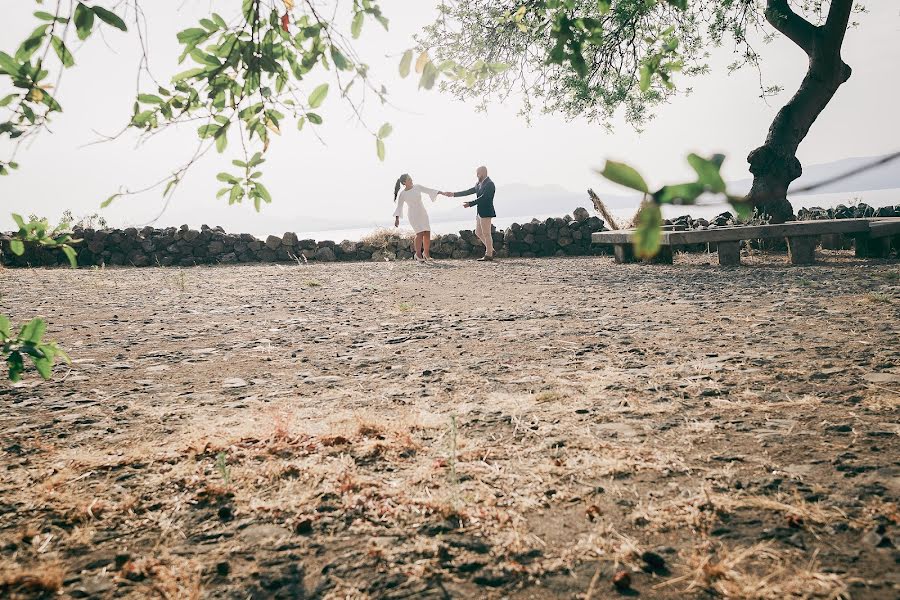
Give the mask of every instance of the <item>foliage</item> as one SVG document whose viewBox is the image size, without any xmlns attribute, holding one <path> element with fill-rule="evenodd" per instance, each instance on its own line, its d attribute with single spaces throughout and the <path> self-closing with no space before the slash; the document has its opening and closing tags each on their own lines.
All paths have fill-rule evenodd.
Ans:
<svg viewBox="0 0 900 600">
<path fill-rule="evenodd" d="M 78 217 L 75 216 L 70 209 L 66 209 L 62 214 L 60 225 L 67 228 L 78 227 L 85 229 L 96 229 L 94 228 L 104 229 L 108 227 L 108 223 L 105 217 L 96 212 Z"/>
<path fill-rule="evenodd" d="M 52 368 L 57 357 L 62 357 L 65 361 L 69 362 L 68 356 L 53 342 L 47 342 L 42 339 L 47 325 L 41 318 L 36 318 L 22 326 L 18 334 L 13 336 L 13 329 L 9 319 L 6 315 L 0 314 L 0 355 L 6 360 L 9 379 L 14 382 L 20 381 L 25 368 L 24 357 L 28 356 L 41 376 L 45 379 L 51 378 Z"/>
<path fill-rule="evenodd" d="M 51 73 L 47 66 L 51 50 L 60 62 L 60 72 L 75 65 L 74 57 L 67 42 L 71 42 L 70 34 L 73 27 L 79 40 L 86 40 L 102 24 L 124 31 L 128 28 L 118 15 L 100 6 L 90 6 L 84 2 L 76 2 L 71 13 L 64 11 L 71 3 L 58 2 L 53 13 L 41 10 L 33 13 L 38 25 L 19 45 L 12 55 L 0 50 L 0 76 L 7 76 L 16 91 L 0 98 L 0 108 L 7 108 L 6 120 L 0 119 L 0 139 L 6 137 L 16 141 L 16 149 L 23 140 L 45 128 L 54 113 L 62 112 L 62 107 L 49 91 L 60 84 L 58 76 L 55 85 L 49 82 Z M 14 157 L 6 161 L 0 160 L 0 175 L 7 175 L 11 170 L 19 168 Z M 37 0 L 38 5 L 43 4 L 43 0 Z"/>
<path fill-rule="evenodd" d="M 494 0 L 448 0 L 440 4 L 438 17 L 419 39 L 420 49 L 442 59 L 469 66 L 477 61 L 506 64 L 509 68 L 466 85 L 451 80 L 441 85 L 460 99 L 480 101 L 483 108 L 491 100 L 503 101 L 515 93 L 523 99 L 523 112 L 528 116 L 537 106 L 545 113 L 557 113 L 607 125 L 620 109 L 628 122 L 641 127 L 652 115 L 652 109 L 675 94 L 675 75 L 687 77 L 708 73 L 708 49 L 732 42 L 737 60 L 728 66 L 729 72 L 748 65 L 760 69 L 760 57 L 753 45 L 754 33 L 765 42 L 771 39 L 771 31 L 767 31 L 763 0 Z M 797 2 L 798 9 L 815 21 L 822 20 L 824 2 Z M 780 87 L 761 84 L 764 97 L 779 92 Z"/>
<path fill-rule="evenodd" d="M 212 149 L 224 154 L 233 140 L 239 141 L 241 157 L 232 161 L 235 171 L 218 173 L 217 179 L 226 185 L 217 193 L 231 204 L 249 200 L 258 210 L 273 199 L 262 181 L 263 156 L 289 119 L 301 130 L 324 124 L 321 109 L 328 98 L 336 95 L 350 104 L 363 126 L 362 107 L 368 94 L 385 103 L 388 89 L 370 80 L 369 67 L 355 51 L 352 41 L 360 37 L 367 22 L 373 21 L 386 30 L 390 23 L 374 0 L 354 0 L 349 4 L 350 18 L 349 32 L 341 29 L 337 12 L 325 17 L 314 2 L 289 0 L 236 0 L 236 14 L 223 16 L 214 12 L 176 35 L 182 50 L 178 64 L 187 63 L 168 83 L 161 84 L 146 70 L 146 49 L 139 76 L 139 88 L 129 126 L 147 136 L 172 125 L 190 123 L 197 126 L 198 146 L 190 160 L 156 185 L 164 185 L 163 197 L 171 195 L 195 161 Z M 88 40 L 99 22 L 126 31 L 127 27 L 121 15 L 133 11 L 135 27 L 143 43 L 145 25 L 141 19 L 140 0 L 125 0 L 107 9 L 87 0 L 77 2 L 70 14 L 68 2 L 57 0 L 55 12 L 35 12 L 40 25 L 21 45 L 14 57 L 0 52 L 0 75 L 7 75 L 21 91 L 2 100 L 0 107 L 11 105 L 9 121 L 0 125 L 0 134 L 16 140 L 37 133 L 62 106 L 47 93 L 50 73 L 46 60 L 52 47 L 59 61 L 60 73 L 76 64 L 71 49 L 72 28 L 80 41 Z M 470 69 L 446 60 L 434 65 L 424 52 L 415 63 L 422 88 L 431 89 L 441 76 L 474 83 L 480 79 L 502 71 L 502 65 L 478 65 Z M 393 128 L 387 123 L 370 130 L 379 160 L 385 160 L 386 140 Z M 400 66 L 402 75 L 410 72 L 412 50 L 403 55 Z M 19 166 L 12 160 L 0 164 L 0 174 Z M 106 198 L 102 207 L 131 192 L 123 191 Z M 36 111 L 35 104 L 44 103 L 44 111 Z"/>
<path fill-rule="evenodd" d="M 24 254 L 26 241 L 47 247 L 60 249 L 67 257 L 72 268 L 77 268 L 77 251 L 70 245 L 81 241 L 73 238 L 69 232 L 70 223 L 64 221 L 52 230 L 47 219 L 40 219 L 32 215 L 27 223 L 19 214 L 12 214 L 12 217 L 19 229 L 9 242 L 10 250 L 15 254 L 20 256 Z"/>
<path fill-rule="evenodd" d="M 644 201 L 638 216 L 635 233 L 635 253 L 642 258 L 648 258 L 656 255 L 660 249 L 662 217 L 660 206 L 664 204 L 695 204 L 703 194 L 722 195 L 735 209 L 740 219 L 748 219 L 753 213 L 752 206 L 741 196 L 729 194 L 720 172 L 725 156 L 720 154 L 714 155 L 708 159 L 692 153 L 686 159 L 698 176 L 695 181 L 666 185 L 651 193 L 647 183 L 639 172 L 627 164 L 611 161 L 607 161 L 603 169 L 596 172 L 613 182 L 644 194 Z"/>
<path fill-rule="evenodd" d="M 16 382 L 21 379 L 25 366 L 24 357 L 28 355 L 43 379 L 49 379 L 56 357 L 60 356 L 68 362 L 68 356 L 53 342 L 42 341 L 43 335 L 46 329 L 46 322 L 38 317 L 23 326 L 17 336 L 13 337 L 11 321 L 6 314 L 0 314 L 0 357 L 7 362 L 9 379 Z M 32 216 L 27 223 L 16 213 L 11 216 L 19 227 L 18 232 L 14 232 L 9 244 L 11 252 L 21 256 L 24 252 L 26 242 L 36 243 L 46 247 L 59 248 L 65 253 L 73 269 L 77 267 L 77 253 L 69 244 L 79 242 L 68 233 L 69 223 L 65 221 L 55 228 L 51 229 L 47 220 Z"/>
<path fill-rule="evenodd" d="M 219 452 L 216 457 L 216 470 L 218 471 L 222 478 L 224 485 L 230 485 L 231 481 L 231 468 L 227 463 L 227 454 L 224 452 Z"/>
</svg>

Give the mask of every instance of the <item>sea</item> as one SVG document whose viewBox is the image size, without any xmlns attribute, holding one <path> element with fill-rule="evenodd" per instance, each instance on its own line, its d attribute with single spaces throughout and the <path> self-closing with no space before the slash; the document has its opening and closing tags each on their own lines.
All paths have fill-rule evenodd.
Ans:
<svg viewBox="0 0 900 600">
<path fill-rule="evenodd" d="M 849 205 L 863 203 L 876 207 L 891 205 L 900 205 L 900 188 L 847 193 L 812 194 L 793 197 L 792 202 L 795 209 L 816 207 L 833 208 L 840 204 Z M 297 232 L 299 239 L 306 239 L 342 241 L 344 240 L 357 241 L 377 230 L 385 228 L 383 221 L 379 223 L 373 222 L 371 226 L 346 229 L 331 229 Z M 669 219 L 684 215 L 689 215 L 694 218 L 710 219 L 726 211 L 732 211 L 731 206 L 726 203 L 707 203 L 687 206 L 677 206 L 667 205 L 663 207 L 663 217 Z M 557 212 L 552 214 L 500 216 L 494 219 L 493 224 L 498 229 L 505 229 L 514 223 L 525 223 L 535 218 L 542 221 L 550 217 L 560 217 L 564 215 Z M 433 234 L 457 233 L 474 227 L 474 213 L 473 219 L 464 221 L 432 221 Z M 620 227 L 627 227 L 635 215 L 638 205 L 633 206 L 609 208 Z M 587 200 L 582 205 L 593 214 L 593 208 Z M 251 232 L 263 238 L 271 232 Z"/>
</svg>

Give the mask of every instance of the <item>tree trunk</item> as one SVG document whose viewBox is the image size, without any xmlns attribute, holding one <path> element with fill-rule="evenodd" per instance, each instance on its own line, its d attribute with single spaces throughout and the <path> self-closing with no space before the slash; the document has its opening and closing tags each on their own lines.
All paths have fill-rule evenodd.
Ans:
<svg viewBox="0 0 900 600">
<path fill-rule="evenodd" d="M 797 92 L 777 114 L 770 128 L 764 145 L 751 152 L 747 159 L 754 178 L 748 198 L 761 212 L 770 216 L 774 224 L 794 219 L 793 210 L 787 199 L 788 186 L 802 174 L 802 167 L 796 156 L 796 151 L 812 125 L 842 84 L 850 77 L 851 68 L 842 61 L 840 51 L 854 0 L 832 0 L 826 22 L 820 26 L 815 26 L 792 11 L 786 0 L 767 0 L 766 20 L 805 51 L 809 58 L 809 68 Z"/>
</svg>

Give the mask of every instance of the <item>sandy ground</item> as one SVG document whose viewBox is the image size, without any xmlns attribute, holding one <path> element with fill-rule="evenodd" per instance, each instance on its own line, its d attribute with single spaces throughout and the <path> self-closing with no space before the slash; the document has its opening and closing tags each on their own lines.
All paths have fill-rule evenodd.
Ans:
<svg viewBox="0 0 900 600">
<path fill-rule="evenodd" d="M 0 382 L 0 597 L 36 597 L 57 586 L 70 597 L 253 598 L 767 598 L 896 598 L 900 592 L 900 512 L 900 443 L 900 268 L 896 262 L 862 261 L 830 252 L 820 266 L 788 268 L 783 255 L 752 257 L 742 269 L 719 269 L 713 257 L 677 257 L 675 266 L 616 265 L 607 257 L 470 262 L 244 266 L 229 268 L 0 271 L 4 293 L 0 306 L 17 323 L 41 313 L 74 360 L 50 381 Z"/>
</svg>

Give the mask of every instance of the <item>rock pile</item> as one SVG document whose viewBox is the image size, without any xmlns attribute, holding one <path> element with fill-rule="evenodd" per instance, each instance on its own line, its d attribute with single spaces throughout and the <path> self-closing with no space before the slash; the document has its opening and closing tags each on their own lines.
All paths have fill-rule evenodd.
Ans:
<svg viewBox="0 0 900 600">
<path fill-rule="evenodd" d="M 797 216 L 798 220 L 844 219 L 853 218 L 888 217 L 900 217 L 900 205 L 875 208 L 863 203 L 859 203 L 851 206 L 841 204 L 834 208 L 825 209 L 820 207 L 802 208 L 798 211 Z"/>
<path fill-rule="evenodd" d="M 198 230 L 183 225 L 178 228 L 74 229 L 74 237 L 81 240 L 76 246 L 80 266 L 105 265 L 144 267 L 149 266 L 192 266 L 200 264 L 225 264 L 267 262 L 312 261 L 322 262 L 411 259 L 413 255 L 411 238 L 392 233 L 371 236 L 360 242 L 302 239 L 290 232 L 261 240 L 250 234 L 228 234 L 220 227 L 203 226 Z M 493 230 L 493 237 L 496 256 L 503 257 L 572 256 L 604 253 L 605 249 L 591 246 L 591 233 L 604 230 L 604 222 L 580 207 L 572 215 L 521 224 L 515 223 L 505 230 Z M 67 264 L 64 254 L 56 250 L 27 243 L 25 255 L 16 256 L 9 249 L 10 236 L 0 236 L 0 263 L 6 266 L 51 266 Z M 435 258 L 467 258 L 483 254 L 483 245 L 470 229 L 459 233 L 433 236 L 431 250 Z"/>
<path fill-rule="evenodd" d="M 797 220 L 847 219 L 854 218 L 889 217 L 900 217 L 900 205 L 875 208 L 864 203 L 860 203 L 852 206 L 842 205 L 827 209 L 819 207 L 802 208 L 797 211 Z M 732 226 L 737 224 L 736 217 L 730 212 L 725 211 L 711 220 L 702 218 L 694 219 L 689 215 L 684 215 L 664 221 L 666 225 L 673 225 L 678 229 L 705 229 L 726 226 Z"/>
</svg>

